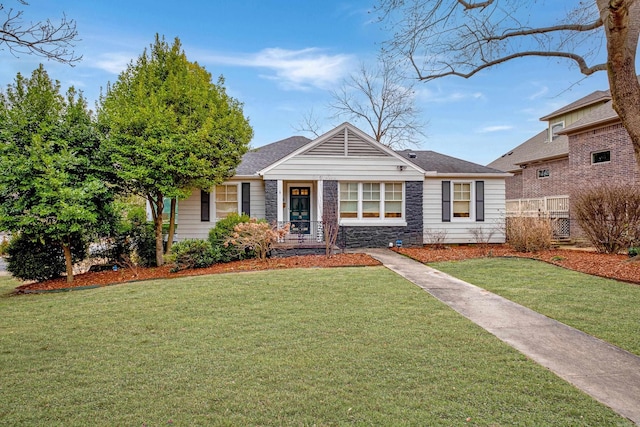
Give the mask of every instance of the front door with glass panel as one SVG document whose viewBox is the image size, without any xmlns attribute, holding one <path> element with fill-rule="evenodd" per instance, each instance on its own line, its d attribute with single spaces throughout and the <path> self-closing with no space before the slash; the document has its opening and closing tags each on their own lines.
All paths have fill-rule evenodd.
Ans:
<svg viewBox="0 0 640 427">
<path fill-rule="evenodd" d="M 310 234 L 310 187 L 290 187 L 290 213 L 289 217 L 291 226 L 290 232 L 294 233 L 303 234 Z"/>
</svg>

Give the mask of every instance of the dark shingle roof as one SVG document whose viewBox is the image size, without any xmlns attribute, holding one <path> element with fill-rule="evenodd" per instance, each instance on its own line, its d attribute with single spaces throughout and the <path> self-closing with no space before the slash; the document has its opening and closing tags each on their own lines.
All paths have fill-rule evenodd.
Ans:
<svg viewBox="0 0 640 427">
<path fill-rule="evenodd" d="M 480 174 L 485 173 L 502 173 L 502 171 L 463 160 L 431 151 L 404 150 L 396 152 L 408 160 L 426 171 L 435 171 L 442 174 L 459 173 L 476 173 Z M 415 158 L 410 157 L 410 153 L 415 154 Z"/>
<path fill-rule="evenodd" d="M 552 141 L 548 141 L 549 130 L 545 129 L 536 135 L 487 165 L 489 167 L 509 172 L 519 170 L 520 164 L 538 160 L 548 159 L 560 157 L 568 154 L 568 137 L 565 135 L 560 135 Z"/>
<path fill-rule="evenodd" d="M 236 170 L 236 175 L 243 176 L 249 176 L 254 175 L 259 171 L 274 163 L 292 153 L 312 140 L 302 136 L 293 136 L 249 151 L 244 155 L 240 164 Z"/>
<path fill-rule="evenodd" d="M 589 105 L 595 104 L 599 102 L 605 102 L 610 100 L 611 98 L 610 92 L 608 91 L 596 91 L 565 106 L 555 111 L 540 118 L 541 121 L 547 121 L 552 118 L 575 110 L 583 108 Z"/>
</svg>

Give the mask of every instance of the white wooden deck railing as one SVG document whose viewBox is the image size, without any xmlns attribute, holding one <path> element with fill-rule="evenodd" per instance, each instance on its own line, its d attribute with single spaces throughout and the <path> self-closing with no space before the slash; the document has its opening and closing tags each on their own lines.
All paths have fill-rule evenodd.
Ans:
<svg viewBox="0 0 640 427">
<path fill-rule="evenodd" d="M 530 215 L 534 215 L 556 213 L 568 213 L 569 209 L 569 196 L 554 196 L 550 197 L 506 200 L 506 210 L 507 216 Z"/>
</svg>

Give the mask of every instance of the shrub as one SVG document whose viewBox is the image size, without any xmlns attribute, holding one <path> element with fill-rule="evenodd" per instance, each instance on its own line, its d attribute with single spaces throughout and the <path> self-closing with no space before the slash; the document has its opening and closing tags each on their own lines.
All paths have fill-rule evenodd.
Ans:
<svg viewBox="0 0 640 427">
<path fill-rule="evenodd" d="M 238 253 L 233 247 L 225 246 L 225 243 L 234 232 L 234 227 L 241 223 L 247 223 L 250 221 L 250 217 L 245 214 L 232 213 L 225 218 L 218 221 L 213 229 L 210 230 L 208 238 L 212 248 L 215 248 L 218 254 L 218 262 L 228 262 L 234 259 L 240 259 L 248 257 L 248 255 L 244 253 Z"/>
<path fill-rule="evenodd" d="M 515 250 L 522 252 L 534 252 L 551 248 L 552 242 L 553 228 L 552 220 L 547 217 L 540 217 L 519 216 L 507 218 L 506 225 L 506 238 L 508 243 L 513 246 Z"/>
<path fill-rule="evenodd" d="M 14 236 L 10 242 L 7 251 L 7 269 L 13 276 L 23 280 L 29 280 L 42 281 L 60 277 L 66 270 L 64 255 L 63 251 L 61 247 L 47 242 L 42 242 L 22 233 Z M 85 258 L 86 254 L 86 244 L 78 238 L 76 241 L 72 242 L 72 258 L 75 263 Z"/>
<path fill-rule="evenodd" d="M 229 247 L 233 247 L 237 253 L 245 253 L 252 250 L 258 258 L 264 261 L 269 253 L 272 243 L 283 237 L 289 230 L 289 223 L 282 229 L 274 228 L 264 221 L 259 221 L 253 218 L 247 223 L 240 223 L 235 226 L 233 234 L 225 241 L 225 245 Z"/>
<path fill-rule="evenodd" d="M 174 267 L 171 271 L 177 271 L 187 269 L 208 267 L 214 264 L 216 260 L 216 255 L 209 241 L 201 239 L 186 239 L 175 244 L 172 248 L 169 260 L 174 263 Z"/>
<path fill-rule="evenodd" d="M 100 258 L 107 258 L 107 263 L 114 264 L 128 264 L 132 259 L 136 259 L 136 264 L 142 266 L 156 266 L 155 241 L 155 229 L 154 224 L 146 221 L 146 212 L 144 207 L 135 206 L 130 208 L 125 212 L 126 217 L 118 221 L 112 236 L 105 240 L 100 248 L 92 253 L 92 256 Z"/>
<path fill-rule="evenodd" d="M 631 246 L 640 240 L 640 190 L 635 185 L 621 186 L 614 186 L 602 185 L 584 191 L 574 198 L 572 209 L 579 225 L 588 240 L 599 252 L 608 253 L 617 253 Z"/>
</svg>

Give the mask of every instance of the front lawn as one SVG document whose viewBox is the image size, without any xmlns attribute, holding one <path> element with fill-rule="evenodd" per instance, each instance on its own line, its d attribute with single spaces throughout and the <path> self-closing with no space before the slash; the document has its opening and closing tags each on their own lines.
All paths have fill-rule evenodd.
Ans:
<svg viewBox="0 0 640 427">
<path fill-rule="evenodd" d="M 536 364 L 402 278 L 381 267 L 303 269 L 191 277 L 150 281 L 75 292 L 0 297 L 0 425 L 134 425 L 446 425 L 632 425 L 605 407 Z M 12 285 L 1 277 L 0 288 L 5 295 Z"/>
<path fill-rule="evenodd" d="M 640 356 L 640 286 L 593 276 L 569 270 L 538 261 L 514 258 L 482 258 L 462 261 L 430 263 L 432 267 L 492 292 L 617 346 Z"/>
</svg>

